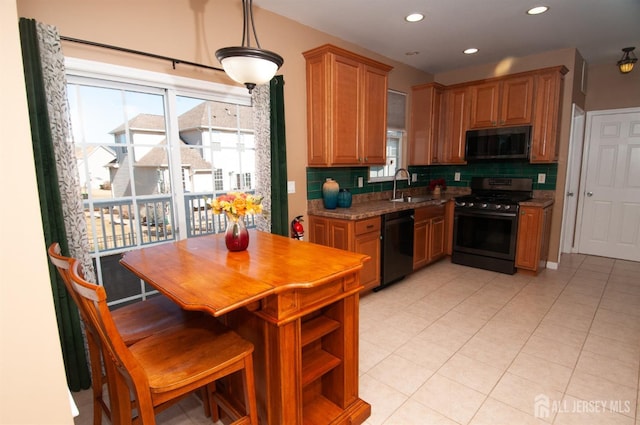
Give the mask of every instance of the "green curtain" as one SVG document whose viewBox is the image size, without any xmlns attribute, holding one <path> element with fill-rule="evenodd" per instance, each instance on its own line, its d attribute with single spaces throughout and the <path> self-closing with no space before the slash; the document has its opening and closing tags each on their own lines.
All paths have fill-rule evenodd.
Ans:
<svg viewBox="0 0 640 425">
<path fill-rule="evenodd" d="M 38 38 L 35 20 L 21 18 L 19 24 L 32 137 L 33 148 L 45 242 L 47 247 L 54 242 L 59 242 L 63 253 L 68 252 L 61 197 L 59 191 L 54 149 L 47 108 L 47 99 L 44 86 L 42 65 L 40 59 Z M 64 283 L 54 267 L 50 265 L 51 285 L 68 385 L 73 392 L 89 388 L 91 384 L 90 375 L 85 352 L 84 340 L 77 308 L 67 291 Z"/>
<path fill-rule="evenodd" d="M 271 208 L 272 212 L 271 233 L 284 236 L 288 236 L 289 231 L 288 208 L 287 173 L 286 145 L 284 103 L 284 81 L 282 76 L 275 76 L 270 83 L 270 100 L 271 154 Z"/>
</svg>

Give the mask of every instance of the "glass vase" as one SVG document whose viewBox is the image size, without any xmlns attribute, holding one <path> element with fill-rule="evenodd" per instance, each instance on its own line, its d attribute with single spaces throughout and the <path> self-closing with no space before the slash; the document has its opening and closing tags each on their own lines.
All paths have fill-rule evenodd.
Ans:
<svg viewBox="0 0 640 425">
<path fill-rule="evenodd" d="M 249 234 L 244 221 L 243 217 L 227 216 L 227 228 L 225 234 L 225 243 L 228 250 L 234 252 L 246 250 L 249 243 Z"/>
</svg>

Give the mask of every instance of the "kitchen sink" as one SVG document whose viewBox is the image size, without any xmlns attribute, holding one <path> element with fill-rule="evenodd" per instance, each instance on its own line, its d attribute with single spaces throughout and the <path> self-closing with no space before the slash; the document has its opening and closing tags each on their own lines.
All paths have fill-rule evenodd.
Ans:
<svg viewBox="0 0 640 425">
<path fill-rule="evenodd" d="M 394 199 L 389 200 L 393 202 L 416 203 L 430 201 L 434 199 L 435 198 L 429 197 L 414 197 L 408 196 L 410 197 L 406 197 Z"/>
</svg>

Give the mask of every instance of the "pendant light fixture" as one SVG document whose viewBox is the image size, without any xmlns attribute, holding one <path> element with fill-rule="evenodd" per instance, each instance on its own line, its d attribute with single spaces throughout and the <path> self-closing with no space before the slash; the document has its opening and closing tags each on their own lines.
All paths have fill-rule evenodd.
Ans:
<svg viewBox="0 0 640 425">
<path fill-rule="evenodd" d="M 241 47 L 228 47 L 220 49 L 216 51 L 216 56 L 228 76 L 235 81 L 245 85 L 251 94 L 253 89 L 256 85 L 263 84 L 270 81 L 284 62 L 282 57 L 276 53 L 267 50 L 261 49 L 256 33 L 252 10 L 253 0 L 242 0 L 243 10 L 243 34 Z M 251 47 L 251 34 L 252 32 L 256 47 Z"/>
<path fill-rule="evenodd" d="M 637 61 L 637 59 L 634 54 L 633 51 L 636 47 L 627 47 L 622 49 L 623 53 L 624 51 L 622 58 L 616 63 L 621 73 L 625 74 L 631 72 L 634 66 Z"/>
</svg>

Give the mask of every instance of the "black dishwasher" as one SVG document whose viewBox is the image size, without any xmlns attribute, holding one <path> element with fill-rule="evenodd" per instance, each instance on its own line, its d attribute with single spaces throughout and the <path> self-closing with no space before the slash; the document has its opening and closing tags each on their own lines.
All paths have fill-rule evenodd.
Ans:
<svg viewBox="0 0 640 425">
<path fill-rule="evenodd" d="M 382 289 L 392 283 L 401 279 L 413 271 L 413 246 L 414 224 L 414 211 L 411 209 L 386 214 L 382 216 L 382 245 L 381 253 L 382 257 L 381 274 L 381 284 L 373 290 L 375 291 Z"/>
</svg>

